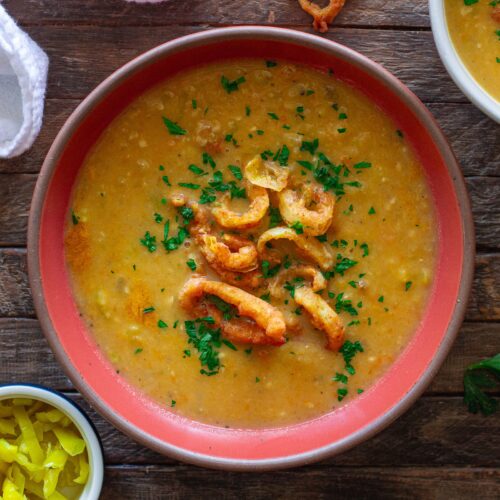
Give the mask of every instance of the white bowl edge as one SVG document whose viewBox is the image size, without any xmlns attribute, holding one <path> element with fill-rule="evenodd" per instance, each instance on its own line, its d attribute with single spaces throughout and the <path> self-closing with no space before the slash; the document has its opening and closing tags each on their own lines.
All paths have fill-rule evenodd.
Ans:
<svg viewBox="0 0 500 500">
<path fill-rule="evenodd" d="M 0 385 L 0 400 L 10 399 L 18 397 L 34 399 L 44 402 L 60 410 L 68 416 L 74 423 L 85 441 L 89 460 L 90 469 L 88 481 L 78 500 L 98 500 L 101 492 L 104 476 L 104 463 L 101 445 L 98 437 L 95 431 L 85 415 L 71 402 L 51 389 L 38 386 L 19 383 L 21 384 L 10 384 Z"/>
<path fill-rule="evenodd" d="M 500 103 L 484 90 L 468 71 L 456 50 L 449 34 L 444 7 L 444 0 L 429 0 L 429 8 L 432 30 L 435 43 L 442 62 L 452 79 L 469 100 L 484 113 L 496 122 L 500 123 Z"/>
</svg>

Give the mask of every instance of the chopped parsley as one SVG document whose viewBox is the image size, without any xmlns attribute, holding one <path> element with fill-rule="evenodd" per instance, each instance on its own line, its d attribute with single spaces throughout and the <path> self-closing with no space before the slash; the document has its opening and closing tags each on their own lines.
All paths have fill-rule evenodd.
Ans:
<svg viewBox="0 0 500 500">
<path fill-rule="evenodd" d="M 278 161 L 281 167 L 282 166 L 287 166 L 290 152 L 288 147 L 284 144 L 276 153 L 273 159 L 274 161 Z"/>
<path fill-rule="evenodd" d="M 265 63 L 267 68 L 270 68 L 275 67 L 279 64 L 276 61 L 268 60 L 267 59 Z"/>
<path fill-rule="evenodd" d="M 212 168 L 213 170 L 216 166 L 216 162 L 213 159 L 207 152 L 203 152 L 202 155 L 202 161 L 204 165 L 210 165 Z"/>
<path fill-rule="evenodd" d="M 336 295 L 335 309 L 337 313 L 344 311 L 349 313 L 352 316 L 358 316 L 358 312 L 354 306 L 352 305 L 352 301 L 349 299 L 344 299 L 344 294 L 343 292 Z M 335 295 L 331 292 L 328 293 L 329 297 L 334 299 Z"/>
<path fill-rule="evenodd" d="M 360 246 L 363 252 L 362 257 L 365 257 L 369 255 L 369 247 L 367 243 L 362 243 Z"/>
<path fill-rule="evenodd" d="M 344 272 L 353 267 L 357 264 L 357 261 L 352 260 L 346 257 L 343 257 L 339 254 L 337 254 L 337 261 L 334 268 L 334 272 L 340 274 L 342 277 L 344 274 Z"/>
<path fill-rule="evenodd" d="M 164 175 L 163 177 L 162 175 L 162 179 L 164 183 L 168 186 L 171 186 L 171 184 L 169 180 L 168 176 Z"/>
<path fill-rule="evenodd" d="M 276 276 L 279 271 L 281 267 L 281 265 L 279 264 L 273 267 L 271 267 L 269 261 L 265 260 L 263 260 L 261 264 L 263 276 L 265 278 L 270 278 Z"/>
<path fill-rule="evenodd" d="M 140 243 L 147 248 L 150 253 L 151 253 L 157 250 L 156 236 L 153 236 L 147 231 L 142 239 L 140 239 Z"/>
<path fill-rule="evenodd" d="M 341 113 L 338 115 L 338 119 L 340 120 L 344 120 L 348 118 L 347 114 L 345 113 Z"/>
<path fill-rule="evenodd" d="M 168 131 L 171 135 L 186 135 L 187 132 L 180 126 L 176 123 L 167 118 L 167 117 L 163 116 L 162 118 L 165 125 Z"/>
<path fill-rule="evenodd" d="M 345 128 L 338 128 L 337 131 L 339 134 L 342 134 L 346 132 L 348 130 Z"/>
<path fill-rule="evenodd" d="M 75 214 L 73 210 L 71 212 L 71 217 L 73 225 L 77 225 L 79 222 L 79 217 Z"/>
<path fill-rule="evenodd" d="M 245 107 L 245 112 L 246 116 L 250 116 L 251 112 L 251 108 L 248 106 Z"/>
<path fill-rule="evenodd" d="M 348 380 L 348 377 L 344 374 L 343 374 L 336 372 L 335 376 L 333 378 L 332 376 L 332 381 L 335 381 L 340 382 L 344 384 L 347 384 Z"/>
<path fill-rule="evenodd" d="M 237 311 L 235 307 L 229 304 L 216 295 L 208 295 L 207 300 L 213 304 L 218 309 L 222 312 L 225 320 L 229 320 L 237 315 Z"/>
<path fill-rule="evenodd" d="M 201 187 L 199 184 L 191 183 L 186 183 L 182 182 L 177 184 L 179 185 L 177 186 L 183 187 L 189 189 L 196 190 L 200 188 Z"/>
<path fill-rule="evenodd" d="M 221 82 L 222 86 L 226 91 L 229 94 L 235 91 L 239 90 L 239 86 L 246 81 L 245 77 L 243 76 L 240 77 L 232 81 L 230 81 L 227 77 L 223 76 L 221 78 Z"/>
<path fill-rule="evenodd" d="M 408 291 L 411 287 L 412 285 L 412 281 L 407 281 L 405 284 L 405 291 Z"/>
<path fill-rule="evenodd" d="M 155 308 L 152 306 L 148 307 L 143 309 L 143 314 L 147 314 L 155 311 Z"/>
<path fill-rule="evenodd" d="M 231 172 L 237 180 L 243 180 L 243 175 L 240 167 L 233 165 L 229 165 L 228 167 Z"/>
<path fill-rule="evenodd" d="M 339 388 L 337 391 L 337 395 L 339 403 L 340 402 L 346 397 L 348 393 L 348 389 L 346 388 Z"/>
<path fill-rule="evenodd" d="M 364 352 L 363 346 L 359 341 L 351 342 L 350 340 L 346 340 L 339 350 L 343 357 L 345 364 L 345 368 L 348 373 L 354 376 L 355 370 L 351 363 L 357 353 Z"/>
<path fill-rule="evenodd" d="M 270 118 L 274 120 L 279 120 L 279 118 L 276 114 L 272 112 L 269 112 L 267 113 Z"/>
<path fill-rule="evenodd" d="M 303 229 L 303 225 L 300 221 L 296 221 L 290 226 L 296 233 L 297 234 L 303 234 L 304 230 Z"/>
<path fill-rule="evenodd" d="M 315 138 L 313 141 L 302 141 L 301 148 L 300 146 L 300 151 L 304 151 L 308 152 L 312 155 L 314 155 L 319 146 L 319 139 Z"/>
<path fill-rule="evenodd" d="M 202 367 L 200 371 L 202 375 L 210 376 L 215 375 L 219 372 L 221 366 L 219 358 L 219 349 L 222 345 L 220 329 L 212 329 L 209 325 L 214 323 L 213 317 L 201 318 L 194 321 L 185 321 L 185 328 L 188 339 L 188 343 L 193 345 L 197 349 L 199 356 L 199 360 Z"/>
<path fill-rule="evenodd" d="M 208 173 L 204 171 L 204 170 L 193 164 L 192 164 L 188 166 L 188 170 L 189 170 L 195 174 L 195 175 L 200 176 L 208 175 Z"/>
<path fill-rule="evenodd" d="M 140 354 L 142 351 L 143 353 L 143 348 L 136 348 L 134 352 L 135 355 Z"/>
<path fill-rule="evenodd" d="M 154 219 L 156 223 L 161 223 L 163 220 L 163 216 L 160 214 L 155 212 L 154 215 Z"/>
<path fill-rule="evenodd" d="M 396 133 L 400 138 L 404 138 L 404 134 L 399 128 L 398 130 L 397 128 Z"/>
<path fill-rule="evenodd" d="M 157 325 L 159 328 L 163 329 L 168 327 L 167 323 L 160 319 L 159 318 Z"/>
<path fill-rule="evenodd" d="M 369 209 L 368 214 L 372 215 L 376 213 L 376 212 L 373 206 Z"/>
<path fill-rule="evenodd" d="M 194 98 L 192 101 L 192 107 L 195 111 L 197 108 L 197 102 Z"/>
<path fill-rule="evenodd" d="M 270 216 L 269 223 L 269 228 L 273 228 L 279 226 L 283 221 L 283 220 L 280 213 L 279 208 L 274 207 L 270 207 L 269 210 L 269 218 Z"/>
<path fill-rule="evenodd" d="M 362 169 L 371 168 L 372 166 L 373 165 L 369 162 L 366 161 L 363 161 L 356 163 L 354 166 L 355 169 Z"/>
<path fill-rule="evenodd" d="M 196 271 L 197 267 L 197 265 L 195 261 L 191 257 L 186 263 L 186 264 L 192 271 Z"/>
</svg>

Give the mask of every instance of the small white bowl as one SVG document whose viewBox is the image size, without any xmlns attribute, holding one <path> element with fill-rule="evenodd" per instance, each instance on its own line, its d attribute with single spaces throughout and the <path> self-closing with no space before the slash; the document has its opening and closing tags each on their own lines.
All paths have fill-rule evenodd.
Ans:
<svg viewBox="0 0 500 500">
<path fill-rule="evenodd" d="M 477 82 L 465 66 L 455 48 L 450 36 L 447 24 L 444 4 L 444 0 L 429 0 L 429 7 L 432 30 L 435 42 L 441 59 L 450 76 L 470 101 L 491 118 L 500 124 L 500 103 L 486 92 Z"/>
<path fill-rule="evenodd" d="M 79 406 L 63 395 L 48 388 L 36 385 L 24 384 L 6 384 L 0 386 L 0 401 L 15 398 L 27 398 L 41 401 L 50 405 L 58 409 L 69 417 L 73 422 L 79 431 L 85 441 L 89 460 L 89 477 L 84 489 L 78 500 L 98 500 L 102 488 L 104 472 L 104 466 L 102 446 L 98 436 L 89 418 Z"/>
</svg>

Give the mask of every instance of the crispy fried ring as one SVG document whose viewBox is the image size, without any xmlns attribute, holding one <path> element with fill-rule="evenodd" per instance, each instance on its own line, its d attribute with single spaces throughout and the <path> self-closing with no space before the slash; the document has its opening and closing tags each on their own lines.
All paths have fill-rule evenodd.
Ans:
<svg viewBox="0 0 500 500">
<path fill-rule="evenodd" d="M 316 236 L 324 234 L 328 229 L 332 222 L 335 203 L 335 199 L 332 194 L 326 192 L 318 186 L 309 187 L 301 193 L 297 190 L 291 189 L 286 189 L 279 193 L 279 209 L 282 216 L 286 223 L 291 225 L 298 221 L 302 224 L 305 233 L 311 235 Z M 314 209 L 306 208 L 306 202 L 309 198 L 314 204 Z"/>
<path fill-rule="evenodd" d="M 324 270 L 330 269 L 334 263 L 334 258 L 329 247 L 323 244 L 315 238 L 301 234 L 297 234 L 293 229 L 284 227 L 277 227 L 268 230 L 261 235 L 257 243 L 257 249 L 262 258 L 266 259 L 273 262 L 279 262 L 281 258 L 277 251 L 268 249 L 266 245 L 269 241 L 277 239 L 286 239 L 294 242 L 304 256 L 316 262 Z"/>
<path fill-rule="evenodd" d="M 290 267 L 290 268 L 281 270 L 271 284 L 269 290 L 272 296 L 278 298 L 283 298 L 285 294 L 284 284 L 288 281 L 290 282 L 295 277 L 300 277 L 311 280 L 311 289 L 315 292 L 325 289 L 327 285 L 327 283 L 320 271 L 309 265 L 298 264 Z"/>
<path fill-rule="evenodd" d="M 191 200 L 187 200 L 183 194 L 175 193 L 170 198 L 173 205 L 177 207 L 187 205 L 193 210 L 194 216 L 188 227 L 191 237 L 194 238 L 202 254 L 211 268 L 225 281 L 235 286 L 248 289 L 254 289 L 258 288 L 262 285 L 263 281 L 262 275 L 258 269 L 252 271 L 242 272 L 238 272 L 228 269 L 218 260 L 216 255 L 206 244 L 206 238 L 212 236 L 210 222 L 210 213 L 208 209 Z M 224 235 L 223 239 L 229 248 L 229 250 L 238 250 L 238 254 L 242 247 L 251 245 L 255 248 L 254 243 L 241 237 L 230 235 Z M 249 254 L 251 256 L 251 251 L 246 250 Z M 222 253 L 226 253 L 224 249 Z"/>
<path fill-rule="evenodd" d="M 247 240 L 246 244 L 239 246 L 238 250 L 233 252 L 229 244 L 219 241 L 214 235 L 202 235 L 203 244 L 199 246 L 209 263 L 213 260 L 226 269 L 230 271 L 242 272 L 245 273 L 257 269 L 258 265 L 258 255 L 254 242 Z"/>
<path fill-rule="evenodd" d="M 252 319 L 265 333 L 265 336 L 271 339 L 276 344 L 281 344 L 285 342 L 286 325 L 282 312 L 263 300 L 239 288 L 220 282 L 214 281 L 210 281 L 204 278 L 192 278 L 186 282 L 180 293 L 179 298 L 181 306 L 188 311 L 196 310 L 200 299 L 205 295 L 215 295 L 227 303 L 233 305 L 238 311 L 239 315 Z"/>
<path fill-rule="evenodd" d="M 290 172 L 288 168 L 283 167 L 272 161 L 264 161 L 260 155 L 257 155 L 245 165 L 245 178 L 251 183 L 257 186 L 279 192 L 283 190 L 287 185 Z"/>
<path fill-rule="evenodd" d="M 294 298 L 295 302 L 304 308 L 310 316 L 311 322 L 314 327 L 322 330 L 326 333 L 327 339 L 327 349 L 334 351 L 338 351 L 343 343 L 344 335 L 344 328 L 342 320 L 323 298 L 318 295 L 310 288 L 306 287 L 296 288 Z"/>
<path fill-rule="evenodd" d="M 304 11 L 313 17 L 313 25 L 314 29 L 323 33 L 328 31 L 328 26 L 335 18 L 339 14 L 345 3 L 345 0 L 329 0 L 329 5 L 322 8 L 311 0 L 299 0 L 299 4 Z"/>
<path fill-rule="evenodd" d="M 250 205 L 247 211 L 242 214 L 239 214 L 227 208 L 228 198 L 227 192 L 221 199 L 222 206 L 213 208 L 212 213 L 216 220 L 221 226 L 229 229 L 246 230 L 257 226 L 266 215 L 269 207 L 269 197 L 267 191 L 263 188 L 247 182 L 247 195 L 250 201 Z"/>
</svg>

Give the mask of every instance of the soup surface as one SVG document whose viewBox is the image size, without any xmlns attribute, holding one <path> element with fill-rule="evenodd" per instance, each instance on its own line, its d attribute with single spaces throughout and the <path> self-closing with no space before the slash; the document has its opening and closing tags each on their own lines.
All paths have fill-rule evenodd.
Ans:
<svg viewBox="0 0 500 500">
<path fill-rule="evenodd" d="M 304 421 L 334 409 L 369 388 L 391 364 L 410 339 L 423 313 L 434 271 L 436 231 L 431 197 L 420 165 L 400 129 L 366 97 L 329 74 L 279 61 L 235 60 L 196 68 L 171 78 L 137 99 L 107 128 L 87 158 L 76 183 L 65 238 L 66 256 L 78 305 L 98 344 L 122 376 L 160 403 L 185 416 L 221 426 L 252 427 L 274 426 Z M 215 283 L 202 307 L 191 309 L 178 300 L 190 278 L 202 275 Z M 238 315 L 233 306 L 241 293 L 214 294 L 221 279 L 250 293 L 257 312 Z M 222 228 L 211 219 L 216 207 L 232 217 L 256 215 L 252 228 Z M 221 271 L 228 257 L 252 260 L 258 248 L 257 267 L 248 265 L 244 272 Z M 280 192 L 252 185 L 246 177 L 263 184 L 285 178 L 288 188 Z M 222 262 L 213 263 L 213 254 L 199 244 L 200 238 L 222 250 Z M 251 177 L 251 163 L 267 170 L 268 176 Z M 270 228 L 297 241 L 266 237 Z M 196 227 L 199 214 L 209 215 L 207 226 Z M 262 314 L 259 328 L 248 316 Z M 285 318 L 288 328 L 277 336 Z M 316 276 L 312 286 L 308 276 Z"/>
<path fill-rule="evenodd" d="M 491 96 L 500 102 L 500 1 L 496 0 L 445 0 L 445 9 L 448 28 L 454 45 L 463 62 L 474 78 Z"/>
</svg>

